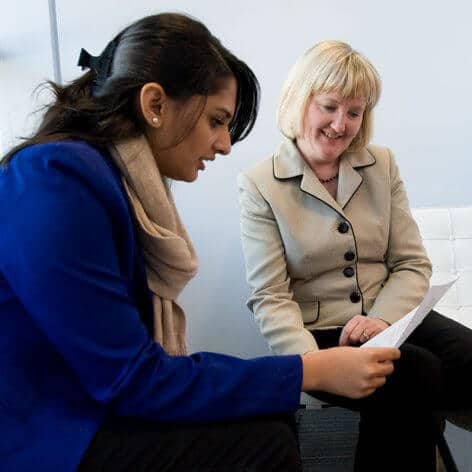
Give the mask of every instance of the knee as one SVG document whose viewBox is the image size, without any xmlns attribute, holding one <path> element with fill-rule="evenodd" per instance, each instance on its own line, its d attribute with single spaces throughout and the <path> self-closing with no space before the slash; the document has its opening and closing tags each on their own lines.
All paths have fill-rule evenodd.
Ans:
<svg viewBox="0 0 472 472">
<path fill-rule="evenodd" d="M 408 399 L 408 404 L 413 407 L 418 406 L 423 406 L 429 408 L 434 408 L 440 398 L 442 387 L 441 362 L 440 359 L 428 350 L 411 344 L 404 344 L 401 348 L 401 358 L 396 362 L 395 369 L 396 380 Z"/>
<path fill-rule="evenodd" d="M 293 427 L 289 424 L 284 421 L 271 421 L 268 429 L 270 430 L 271 441 L 278 445 L 281 448 L 290 447 L 290 448 L 294 447 L 298 449 L 298 443 L 297 434 Z"/>
<path fill-rule="evenodd" d="M 262 449 L 264 453 L 272 457 L 270 468 L 265 468 L 262 470 L 276 470 L 293 471 L 302 472 L 301 460 L 298 442 L 297 434 L 292 425 L 283 421 L 270 421 L 265 426 L 264 430 L 266 434 L 266 444 Z"/>
</svg>

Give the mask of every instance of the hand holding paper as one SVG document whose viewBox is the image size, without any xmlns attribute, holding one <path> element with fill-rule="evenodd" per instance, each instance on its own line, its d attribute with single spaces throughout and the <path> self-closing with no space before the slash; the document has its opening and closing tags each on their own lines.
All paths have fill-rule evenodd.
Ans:
<svg viewBox="0 0 472 472">
<path fill-rule="evenodd" d="M 423 321 L 425 317 L 456 281 L 457 277 L 456 277 L 442 284 L 432 285 L 420 305 L 414 309 L 398 321 L 394 323 L 386 329 L 366 342 L 360 347 L 400 347 L 403 343 L 414 330 Z"/>
</svg>

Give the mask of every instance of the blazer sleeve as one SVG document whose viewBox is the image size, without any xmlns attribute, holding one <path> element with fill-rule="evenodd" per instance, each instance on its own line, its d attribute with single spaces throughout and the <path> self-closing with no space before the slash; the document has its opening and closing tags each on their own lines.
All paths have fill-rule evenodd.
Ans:
<svg viewBox="0 0 472 472">
<path fill-rule="evenodd" d="M 432 267 L 423 245 L 418 227 L 410 211 L 407 194 L 392 153 L 388 149 L 389 159 L 389 168 L 391 184 L 391 208 L 388 247 L 386 260 L 389 276 L 377 297 L 368 315 L 372 317 L 380 318 L 390 323 L 397 321 L 419 304 L 428 290 Z"/>
<path fill-rule="evenodd" d="M 8 184 L 8 201 L 0 204 L 2 227 L 0 238 L 0 269 L 15 296 L 19 300 L 42 335 L 46 337 L 76 376 L 86 393 L 95 401 L 117 414 L 161 421 L 208 421 L 252 415 L 261 415 L 292 410 L 298 406 L 302 379 L 301 356 L 268 357 L 246 360 L 220 354 L 198 353 L 191 356 L 169 356 L 151 338 L 141 322 L 133 297 L 129 292 L 129 282 L 121 269 L 123 260 L 117 248 L 130 230 L 121 224 L 123 213 L 128 214 L 127 208 L 115 204 L 122 196 L 110 183 L 110 177 L 98 177 L 104 171 L 97 157 L 91 159 L 92 165 L 83 164 L 83 152 L 64 160 L 60 146 L 47 159 L 42 155 L 18 156 L 10 163 L 5 180 Z"/>
<path fill-rule="evenodd" d="M 290 288 L 290 278 L 287 271 L 284 247 L 277 223 L 271 208 L 249 176 L 243 173 L 238 176 L 238 183 L 241 213 L 241 236 L 246 268 L 247 280 L 251 290 L 251 294 L 247 302 L 247 306 L 253 313 L 261 331 L 274 353 L 283 354 L 303 353 L 319 349 L 310 332 L 304 328 L 303 318 L 298 303 L 293 300 L 293 293 Z"/>
</svg>

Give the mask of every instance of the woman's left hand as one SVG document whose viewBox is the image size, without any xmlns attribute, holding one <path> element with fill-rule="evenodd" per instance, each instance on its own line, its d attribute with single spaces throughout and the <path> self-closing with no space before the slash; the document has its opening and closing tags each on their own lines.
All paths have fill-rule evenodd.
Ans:
<svg viewBox="0 0 472 472">
<path fill-rule="evenodd" d="M 377 318 L 371 318 L 361 315 L 356 315 L 345 325 L 341 333 L 339 341 L 339 345 L 342 346 L 355 345 L 364 343 L 388 327 L 389 323 Z"/>
</svg>

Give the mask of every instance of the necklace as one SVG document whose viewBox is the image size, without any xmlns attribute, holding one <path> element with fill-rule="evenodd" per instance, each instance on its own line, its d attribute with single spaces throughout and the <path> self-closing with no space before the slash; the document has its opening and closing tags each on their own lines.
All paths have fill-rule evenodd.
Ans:
<svg viewBox="0 0 472 472">
<path fill-rule="evenodd" d="M 339 172 L 338 172 L 333 176 L 329 178 L 325 179 L 323 179 L 319 178 L 320 183 L 324 184 L 327 183 L 331 182 L 337 179 L 339 174 Z"/>
</svg>

